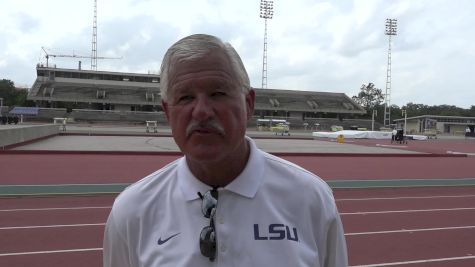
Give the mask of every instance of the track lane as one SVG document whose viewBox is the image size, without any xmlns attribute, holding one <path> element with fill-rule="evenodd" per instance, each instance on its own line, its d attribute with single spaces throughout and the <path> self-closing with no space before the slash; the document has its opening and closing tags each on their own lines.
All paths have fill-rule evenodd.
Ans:
<svg viewBox="0 0 475 267">
<path fill-rule="evenodd" d="M 40 251 L 77 249 L 102 247 L 102 243 L 104 227 L 102 224 L 97 226 L 60 227 L 54 228 L 17 229 L 15 230 L 0 230 L 0 234 L 2 237 L 0 241 L 0 254 L 9 253 Z"/>
<path fill-rule="evenodd" d="M 46 225 L 82 224 L 105 223 L 111 207 L 107 207 L 79 209 L 63 209 L 59 210 L 55 209 L 51 210 L 31 210 L 9 211 L 0 211 L 0 229 L 6 227 L 12 227 L 29 226 L 33 225 L 37 226 Z"/>
<path fill-rule="evenodd" d="M 415 196 L 411 197 L 381 198 L 357 198 L 343 200 L 341 199 L 337 199 L 337 203 L 340 213 L 359 212 L 395 211 L 402 210 L 423 210 L 434 209 L 469 208 L 475 208 L 475 194 L 473 195 L 459 195 L 461 196 L 453 195 L 439 195 L 428 197 L 419 197 Z"/>
<path fill-rule="evenodd" d="M 20 154 L 0 154 L 0 168 L 2 172 L 0 176 L 0 184 L 6 185 L 21 184 L 46 184 L 129 183 L 134 182 L 162 167 L 180 156 L 166 155 L 143 155 L 113 154 L 109 155 L 91 154 L 78 154 L 73 153 L 69 154 Z M 281 157 L 295 163 L 315 173 L 325 179 L 334 180 L 382 179 L 415 179 L 428 178 L 433 179 L 456 178 L 474 178 L 473 167 L 475 163 L 475 157 L 371 157 L 361 156 L 355 157 L 347 156 L 335 157 L 303 155 L 299 156 L 283 156 Z"/>
<path fill-rule="evenodd" d="M 432 261 L 425 263 L 419 263 L 415 266 L 420 267 L 447 267 L 448 265 L 451 267 L 460 267 L 475 266 L 475 258 L 460 259 L 456 259 L 456 257 L 452 258 L 454 259 L 444 259 L 446 260 L 441 259 L 441 261 L 434 261 L 441 258 L 439 258 L 427 259 Z M 410 264 L 412 265 L 398 265 L 399 267 L 410 266 L 408 267 L 413 267 L 416 265 Z"/>
<path fill-rule="evenodd" d="M 454 186 L 452 187 L 403 187 L 381 188 L 363 188 L 341 189 L 334 189 L 333 192 L 338 203 L 347 199 L 358 199 L 381 198 L 390 198 L 413 197 L 430 197 L 434 196 L 475 195 L 475 186 Z"/>
<path fill-rule="evenodd" d="M 416 212 L 393 214 L 371 214 L 349 215 L 341 215 L 346 233 L 365 232 L 390 231 L 398 230 L 435 228 L 454 227 L 471 225 L 475 227 L 475 210 L 457 210 L 453 211 Z"/>
<path fill-rule="evenodd" d="M 471 255 L 475 255 L 475 248 L 472 241 L 475 240 L 475 229 L 466 230 L 455 230 L 435 231 L 425 232 L 382 234 L 354 236 L 346 236 L 347 243 L 350 248 L 349 255 L 351 265 L 374 264 L 380 263 L 408 261 L 425 259 L 457 257 Z M 465 267 L 471 265 L 461 265 Z"/>
<path fill-rule="evenodd" d="M 73 195 L 51 196 L 18 197 L 0 198 L 0 209 L 4 210 L 7 209 L 20 209 L 43 208 L 55 208 L 81 206 L 111 206 L 114 201 L 116 194 L 111 194 L 109 195 L 95 195 L 77 196 Z"/>
<path fill-rule="evenodd" d="M 75 252 L 42 253 L 38 254 L 27 255 L 7 256 L 4 257 L 0 256 L 0 266 L 17 267 L 44 267 L 46 266 L 51 267 L 55 266 L 68 267 L 102 267 L 102 251 L 77 251 Z"/>
</svg>

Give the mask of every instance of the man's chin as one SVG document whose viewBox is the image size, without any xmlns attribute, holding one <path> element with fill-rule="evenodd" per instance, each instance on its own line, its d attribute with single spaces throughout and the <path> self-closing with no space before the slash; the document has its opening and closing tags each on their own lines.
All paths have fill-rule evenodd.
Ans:
<svg viewBox="0 0 475 267">
<path fill-rule="evenodd" d="M 215 162 L 219 161 L 219 159 L 222 154 L 220 149 L 218 149 L 210 147 L 208 148 L 203 147 L 201 148 L 194 148 L 189 151 L 186 154 L 186 156 L 195 161 L 202 162 L 209 162 L 207 163 Z"/>
</svg>

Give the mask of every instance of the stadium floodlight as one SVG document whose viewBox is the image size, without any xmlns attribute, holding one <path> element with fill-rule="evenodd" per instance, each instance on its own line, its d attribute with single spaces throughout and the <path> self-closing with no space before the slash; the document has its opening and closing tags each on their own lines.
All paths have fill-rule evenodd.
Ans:
<svg viewBox="0 0 475 267">
<path fill-rule="evenodd" d="M 384 115 L 384 126 L 389 127 L 391 122 L 390 117 L 390 113 L 391 91 L 391 36 L 393 36 L 397 35 L 397 19 L 386 19 L 386 27 L 385 34 L 388 35 L 389 40 L 388 55 L 387 73 L 386 80 L 385 102 Z"/>
<path fill-rule="evenodd" d="M 397 19 L 386 19 L 386 29 L 385 34 L 388 35 L 397 35 Z"/>
<path fill-rule="evenodd" d="M 266 19 L 272 19 L 273 15 L 273 1 L 261 0 L 260 9 L 260 17 Z"/>
<path fill-rule="evenodd" d="M 273 15 L 273 1 L 263 0 L 261 0 L 260 5 L 260 18 L 263 18 L 265 22 L 264 41 L 263 59 L 262 78 L 262 89 L 267 88 L 267 19 L 272 19 Z"/>
</svg>

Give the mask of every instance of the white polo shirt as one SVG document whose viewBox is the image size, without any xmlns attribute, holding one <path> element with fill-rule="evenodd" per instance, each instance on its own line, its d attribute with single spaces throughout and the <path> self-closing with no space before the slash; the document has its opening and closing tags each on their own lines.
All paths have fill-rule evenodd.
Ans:
<svg viewBox="0 0 475 267">
<path fill-rule="evenodd" d="M 215 222 L 217 238 L 217 247 L 216 260 L 212 262 L 201 254 L 199 247 L 199 236 L 203 227 L 208 226 L 210 222 L 201 212 L 201 200 L 196 192 L 204 193 L 211 188 L 197 179 L 190 171 L 184 158 L 179 159 L 125 189 L 117 198 L 107 221 L 104 239 L 104 267 L 149 267 L 168 266 L 173 267 L 236 266 L 280 266 L 284 267 L 297 266 L 347 266 L 346 245 L 342 226 L 331 190 L 322 179 L 299 166 L 264 152 L 256 147 L 253 141 L 247 137 L 251 147 L 250 158 L 243 172 L 233 181 L 224 188 L 218 189 L 219 194 Z"/>
</svg>

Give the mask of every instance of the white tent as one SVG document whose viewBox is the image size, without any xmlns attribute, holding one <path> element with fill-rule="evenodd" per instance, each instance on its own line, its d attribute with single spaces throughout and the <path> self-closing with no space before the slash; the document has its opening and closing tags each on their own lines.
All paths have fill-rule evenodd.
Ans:
<svg viewBox="0 0 475 267">
<path fill-rule="evenodd" d="M 312 135 L 313 137 L 330 138 L 336 138 L 340 135 L 342 135 L 346 138 L 363 139 L 391 139 L 392 135 L 392 132 L 369 131 L 346 130 L 334 132 L 313 132 Z M 407 139 L 422 140 L 426 140 L 428 137 L 421 135 L 406 135 Z"/>
</svg>

